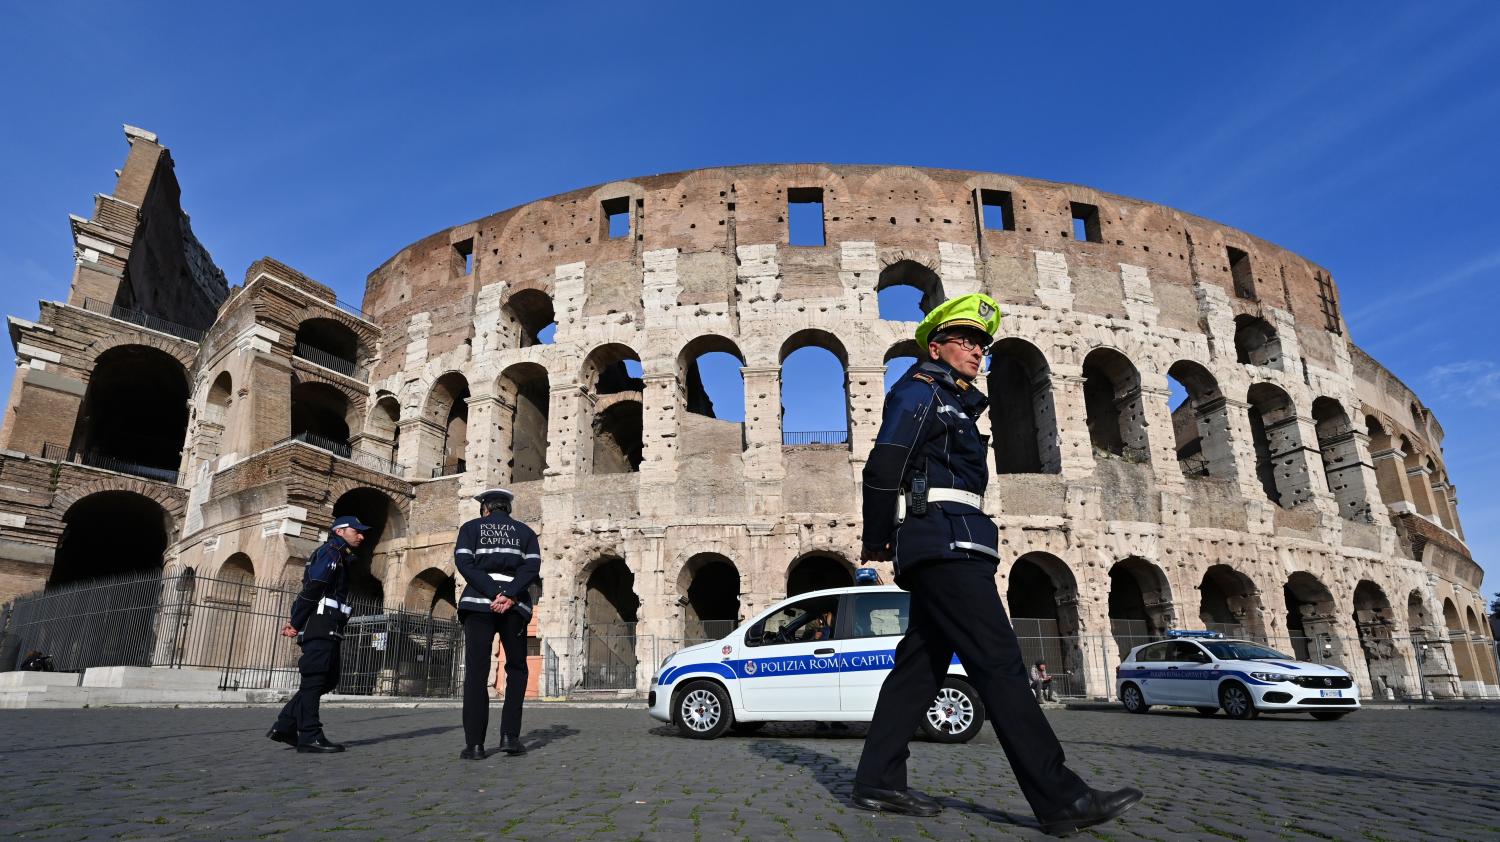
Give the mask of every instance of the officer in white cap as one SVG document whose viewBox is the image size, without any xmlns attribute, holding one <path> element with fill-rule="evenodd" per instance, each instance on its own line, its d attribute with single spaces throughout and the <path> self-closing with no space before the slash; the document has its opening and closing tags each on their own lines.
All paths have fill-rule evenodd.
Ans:
<svg viewBox="0 0 1500 842">
<path fill-rule="evenodd" d="M 500 751 L 512 756 L 526 753 L 520 738 L 523 699 L 527 686 L 527 631 L 534 607 L 533 585 L 539 585 L 541 561 L 537 536 L 529 526 L 511 516 L 513 493 L 496 487 L 477 494 L 481 516 L 462 525 L 456 541 L 455 563 L 466 584 L 457 606 L 465 634 L 465 670 L 463 708 L 464 745 L 460 759 L 484 759 L 490 700 L 488 684 L 494 638 L 498 634 L 505 657 L 505 697 L 502 710 Z"/>
</svg>

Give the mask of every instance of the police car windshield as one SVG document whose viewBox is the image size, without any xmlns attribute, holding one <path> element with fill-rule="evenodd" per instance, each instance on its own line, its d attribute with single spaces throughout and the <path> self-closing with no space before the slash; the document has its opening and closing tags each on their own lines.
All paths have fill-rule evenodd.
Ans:
<svg viewBox="0 0 1500 842">
<path fill-rule="evenodd" d="M 1241 641 L 1200 641 L 1200 643 L 1212 653 L 1214 657 L 1220 660 L 1290 660 L 1290 657 L 1271 648 L 1257 644 Z"/>
</svg>

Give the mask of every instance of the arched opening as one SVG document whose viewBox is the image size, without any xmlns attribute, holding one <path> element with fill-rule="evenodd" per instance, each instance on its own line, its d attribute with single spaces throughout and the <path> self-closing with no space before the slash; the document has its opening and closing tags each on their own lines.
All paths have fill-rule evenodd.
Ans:
<svg viewBox="0 0 1500 842">
<path fill-rule="evenodd" d="M 160 572 L 170 532 L 170 520 L 163 507 L 148 497 L 128 491 L 105 491 L 89 495 L 73 503 L 63 515 L 63 529 L 46 586 L 48 590 L 73 582 L 131 574 Z"/>
<path fill-rule="evenodd" d="M 1235 475 L 1235 462 L 1229 434 L 1230 423 L 1225 398 L 1221 393 L 1216 379 L 1207 369 L 1194 361 L 1178 361 L 1169 370 L 1170 407 L 1178 464 L 1184 476 L 1232 479 Z"/>
<path fill-rule="evenodd" d="M 1227 565 L 1212 565 L 1205 573 L 1199 587 L 1200 595 L 1199 620 L 1206 629 L 1221 632 L 1228 637 L 1243 638 L 1265 641 L 1265 626 L 1260 595 L 1252 579 Z"/>
<path fill-rule="evenodd" d="M 879 316 L 882 320 L 899 321 L 919 321 L 932 309 L 946 299 L 940 277 L 931 268 L 911 260 L 900 260 L 885 267 L 879 275 L 876 286 Z"/>
<path fill-rule="evenodd" d="M 679 603 L 683 609 L 683 636 L 685 642 L 720 639 L 730 633 L 738 623 L 740 604 L 740 575 L 732 561 L 717 553 L 700 553 L 689 559 L 678 578 Z"/>
<path fill-rule="evenodd" d="M 552 344 L 555 338 L 556 324 L 552 299 L 546 293 L 533 289 L 519 291 L 511 295 L 502 309 L 510 325 L 515 341 L 514 347 L 522 348 L 540 344 Z"/>
<path fill-rule="evenodd" d="M 779 358 L 781 366 L 781 403 L 783 444 L 789 446 L 830 445 L 849 446 L 849 424 L 850 410 L 847 386 L 847 353 L 842 343 L 830 333 L 817 329 L 806 329 L 795 334 L 783 343 Z"/>
<path fill-rule="evenodd" d="M 1354 522 L 1369 522 L 1371 517 L 1361 460 L 1359 456 L 1355 430 L 1344 409 L 1338 401 L 1325 397 L 1319 397 L 1313 403 L 1312 412 L 1322 462 L 1327 485 L 1338 503 L 1341 517 Z"/>
<path fill-rule="evenodd" d="M 367 428 L 371 440 L 369 446 L 376 448 L 376 454 L 388 458 L 390 462 L 400 466 L 400 403 L 394 395 L 387 393 L 378 398 L 371 411 Z"/>
<path fill-rule="evenodd" d="M 1168 582 L 1164 572 L 1156 565 L 1144 559 L 1132 556 L 1113 565 L 1110 571 L 1110 589 L 1108 607 L 1112 633 L 1122 659 L 1133 647 L 1159 639 L 1174 625 L 1175 611 Z"/>
<path fill-rule="evenodd" d="M 579 382 L 585 384 L 584 398 L 586 410 L 580 417 L 590 425 L 584 430 L 585 442 L 581 454 L 585 474 L 612 474 L 638 471 L 643 455 L 643 371 L 638 355 L 627 345 L 613 343 L 596 348 L 584 361 Z"/>
<path fill-rule="evenodd" d="M 350 568 L 350 602 L 357 602 L 356 609 L 377 609 L 384 605 L 384 588 L 378 572 L 384 568 L 382 555 L 386 552 L 383 541 L 404 536 L 405 528 L 404 519 L 395 502 L 383 492 L 373 488 L 355 488 L 341 495 L 335 502 L 333 509 L 334 519 L 344 515 L 354 515 L 371 528 L 364 533 L 364 541 L 354 552 L 359 562 Z"/>
<path fill-rule="evenodd" d="M 853 584 L 853 565 L 843 558 L 827 553 L 812 552 L 804 555 L 795 560 L 789 568 L 787 579 L 787 596 L 795 596 L 800 594 L 823 589 L 849 586 Z"/>
<path fill-rule="evenodd" d="M 466 377 L 459 372 L 451 371 L 438 378 L 430 391 L 424 406 L 424 419 L 439 432 L 432 477 L 465 473 L 467 469 L 467 432 L 469 388 Z"/>
<path fill-rule="evenodd" d="M 90 375 L 73 434 L 70 457 L 89 465 L 175 484 L 187 431 L 189 386 L 182 364 L 165 352 L 147 346 L 127 345 L 110 349 L 99 356 Z"/>
<path fill-rule="evenodd" d="M 1235 336 L 1236 358 L 1239 363 L 1261 366 L 1278 369 L 1282 368 L 1280 341 L 1273 327 L 1264 319 L 1249 315 L 1240 315 L 1235 318 L 1236 331 Z"/>
<path fill-rule="evenodd" d="M 1468 633 L 1464 626 L 1456 606 L 1451 599 L 1445 599 L 1443 603 L 1444 621 L 1454 658 L 1457 671 L 1461 682 L 1468 683 L 1477 681 L 1477 672 Z"/>
<path fill-rule="evenodd" d="M 1148 451 L 1140 377 L 1134 365 L 1121 352 L 1106 348 L 1098 348 L 1088 354 L 1083 363 L 1084 393 L 1087 424 L 1095 456 L 1116 456 L 1139 462 L 1147 459 Z"/>
<path fill-rule="evenodd" d="M 886 367 L 884 378 L 884 391 L 888 393 L 899 380 L 909 374 L 911 370 L 925 355 L 919 352 L 914 339 L 906 339 L 897 343 L 887 350 L 882 361 Z"/>
<path fill-rule="evenodd" d="M 1372 696 L 1378 700 L 1385 700 L 1412 693 L 1405 659 L 1398 649 L 1394 637 L 1395 619 L 1391 604 L 1382 588 L 1370 580 L 1361 580 L 1356 586 L 1354 593 L 1354 620 L 1370 678 Z"/>
<path fill-rule="evenodd" d="M 1402 463 L 1402 454 L 1398 453 L 1390 436 L 1381 422 L 1373 414 L 1365 417 L 1366 433 L 1369 438 L 1368 447 L 1371 459 L 1375 467 L 1377 488 L 1382 502 L 1386 506 L 1394 508 L 1397 503 L 1406 505 L 1404 495 L 1401 490 L 1403 484 Z"/>
<path fill-rule="evenodd" d="M 992 440 L 997 473 L 1060 473 L 1061 460 L 1050 368 L 1040 350 L 1030 343 L 1016 338 L 1004 338 L 994 345 L 991 352 L 991 366 L 987 381 Z"/>
<path fill-rule="evenodd" d="M 1298 428 L 1295 408 L 1289 395 L 1279 387 L 1265 383 L 1256 383 L 1247 392 L 1248 413 L 1256 461 L 1256 474 L 1268 499 L 1285 508 L 1293 508 L 1311 497 L 1310 480 L 1297 457 L 1302 448 L 1301 434 Z"/>
<path fill-rule="evenodd" d="M 1007 580 L 1006 604 L 1028 669 L 1041 660 L 1054 676 L 1054 689 L 1060 695 L 1078 695 L 1084 693 L 1083 660 L 1078 636 L 1079 632 L 1077 585 L 1072 573 L 1060 559 L 1045 553 L 1027 553 L 1013 564 Z"/>
<path fill-rule="evenodd" d="M 583 605 L 583 667 L 581 685 L 583 689 L 629 689 L 635 687 L 637 663 L 636 650 L 636 626 L 640 601 L 633 589 L 634 575 L 624 560 L 616 557 L 600 560 L 587 575 Z"/>
<path fill-rule="evenodd" d="M 1421 514 L 1429 518 L 1434 516 L 1431 498 L 1428 493 L 1429 483 L 1424 454 L 1418 452 L 1409 438 L 1403 435 L 1399 439 L 1400 450 L 1405 454 L 1404 467 L 1411 499 L 1409 503 Z"/>
<path fill-rule="evenodd" d="M 233 400 L 232 378 L 228 371 L 224 371 L 217 376 L 210 388 L 206 401 L 206 408 L 205 419 L 222 425 L 226 423 L 228 410 Z"/>
<path fill-rule="evenodd" d="M 1343 641 L 1339 634 L 1337 605 L 1329 589 L 1318 578 L 1307 572 L 1299 571 L 1292 574 L 1284 584 L 1283 595 L 1287 610 L 1287 628 L 1294 653 L 1298 659 L 1323 663 L 1344 664 Z"/>
<path fill-rule="evenodd" d="M 547 439 L 549 419 L 550 391 L 548 374 L 545 368 L 535 363 L 520 363 L 507 368 L 498 381 L 497 392 L 501 405 L 499 424 L 500 428 L 501 459 L 509 468 L 509 481 L 514 483 L 542 480 L 547 464 Z"/>
<path fill-rule="evenodd" d="M 348 376 L 355 376 L 359 357 L 359 342 L 355 332 L 340 322 L 325 318 L 312 318 L 304 321 L 299 325 L 296 336 L 294 354 L 299 357 Z"/>
<path fill-rule="evenodd" d="M 426 614 L 437 619 L 450 620 L 456 618 L 456 582 L 455 577 L 436 568 L 427 568 L 412 578 L 408 585 L 403 604 L 404 609 L 411 612 Z"/>
<path fill-rule="evenodd" d="M 740 370 L 746 363 L 737 345 L 731 339 L 711 334 L 697 337 L 686 344 L 677 359 L 677 384 L 679 404 L 687 413 L 736 422 L 744 422 L 744 380 Z"/>
<path fill-rule="evenodd" d="M 350 431 L 347 419 L 349 405 L 347 397 L 338 389 L 324 382 L 294 382 L 291 391 L 291 430 L 293 438 L 346 457 L 352 453 L 349 444 Z"/>
</svg>

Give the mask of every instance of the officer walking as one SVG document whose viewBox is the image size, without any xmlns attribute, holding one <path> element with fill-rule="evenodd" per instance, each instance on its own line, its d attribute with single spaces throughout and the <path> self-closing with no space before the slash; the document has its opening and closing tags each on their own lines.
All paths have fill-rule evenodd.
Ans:
<svg viewBox="0 0 1500 842">
<path fill-rule="evenodd" d="M 907 786 L 908 741 L 936 696 L 955 652 L 983 701 L 1023 793 L 1045 832 L 1060 836 L 1112 819 L 1140 800 L 1142 793 L 1132 787 L 1109 792 L 1092 789 L 1065 764 L 1064 752 L 1034 696 L 1023 656 L 994 581 L 999 558 L 997 526 L 981 509 L 987 481 L 986 443 L 974 421 L 989 403 L 973 384 L 1000 323 L 999 306 L 989 295 L 970 294 L 945 302 L 931 311 L 916 329 L 916 343 L 929 356 L 905 373 L 886 397 L 881 427 L 863 473 L 863 560 L 893 560 L 897 584 L 912 593 L 908 631 L 896 649 L 894 667 L 882 686 L 855 778 L 853 803 L 866 808 L 923 817 L 942 811 L 936 800 Z"/>
<path fill-rule="evenodd" d="M 533 613 L 532 585 L 539 582 L 540 554 L 536 532 L 510 515 L 513 495 L 506 489 L 490 489 L 478 494 L 481 516 L 462 525 L 456 541 L 455 563 L 466 582 L 458 607 L 465 635 L 465 668 L 463 710 L 465 744 L 460 759 L 484 759 L 490 700 L 488 688 L 493 640 L 498 633 L 505 656 L 505 697 L 502 710 L 500 751 L 512 756 L 526 753 L 519 738 L 523 699 L 527 686 L 527 628 Z"/>
<path fill-rule="evenodd" d="M 320 696 L 336 688 L 339 679 L 343 630 L 352 610 L 348 602 L 349 565 L 356 559 L 352 549 L 359 547 L 369 527 L 352 515 L 335 518 L 328 540 L 315 551 L 304 570 L 302 588 L 292 606 L 290 619 L 281 628 L 281 635 L 296 638 L 303 651 L 298 663 L 301 679 L 300 688 L 284 707 L 267 736 L 273 740 L 295 746 L 299 753 L 333 753 L 345 751 L 345 746 L 330 742 L 323 733 L 319 715 Z"/>
</svg>

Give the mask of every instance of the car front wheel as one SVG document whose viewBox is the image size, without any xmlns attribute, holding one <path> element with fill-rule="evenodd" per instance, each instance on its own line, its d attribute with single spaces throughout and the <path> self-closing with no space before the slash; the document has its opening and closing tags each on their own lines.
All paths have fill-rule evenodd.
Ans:
<svg viewBox="0 0 1500 842">
<path fill-rule="evenodd" d="M 727 692 L 723 687 L 711 681 L 695 681 L 687 684 L 679 693 L 672 712 L 674 723 L 682 735 L 694 739 L 714 739 L 723 735 L 733 724 L 733 711 Z"/>
<path fill-rule="evenodd" d="M 1138 686 L 1132 683 L 1126 683 L 1120 690 L 1121 703 L 1128 712 L 1139 714 L 1146 713 L 1150 707 Z"/>
<path fill-rule="evenodd" d="M 1223 685 L 1219 690 L 1220 706 L 1228 717 L 1232 719 L 1246 720 L 1255 718 L 1258 714 L 1253 698 L 1247 688 L 1238 683 L 1231 682 Z"/>
<path fill-rule="evenodd" d="M 978 734 L 984 722 L 985 709 L 971 685 L 959 678 L 950 677 L 945 682 L 921 723 L 921 729 L 928 738 L 936 742 L 947 743 L 966 742 Z"/>
</svg>

